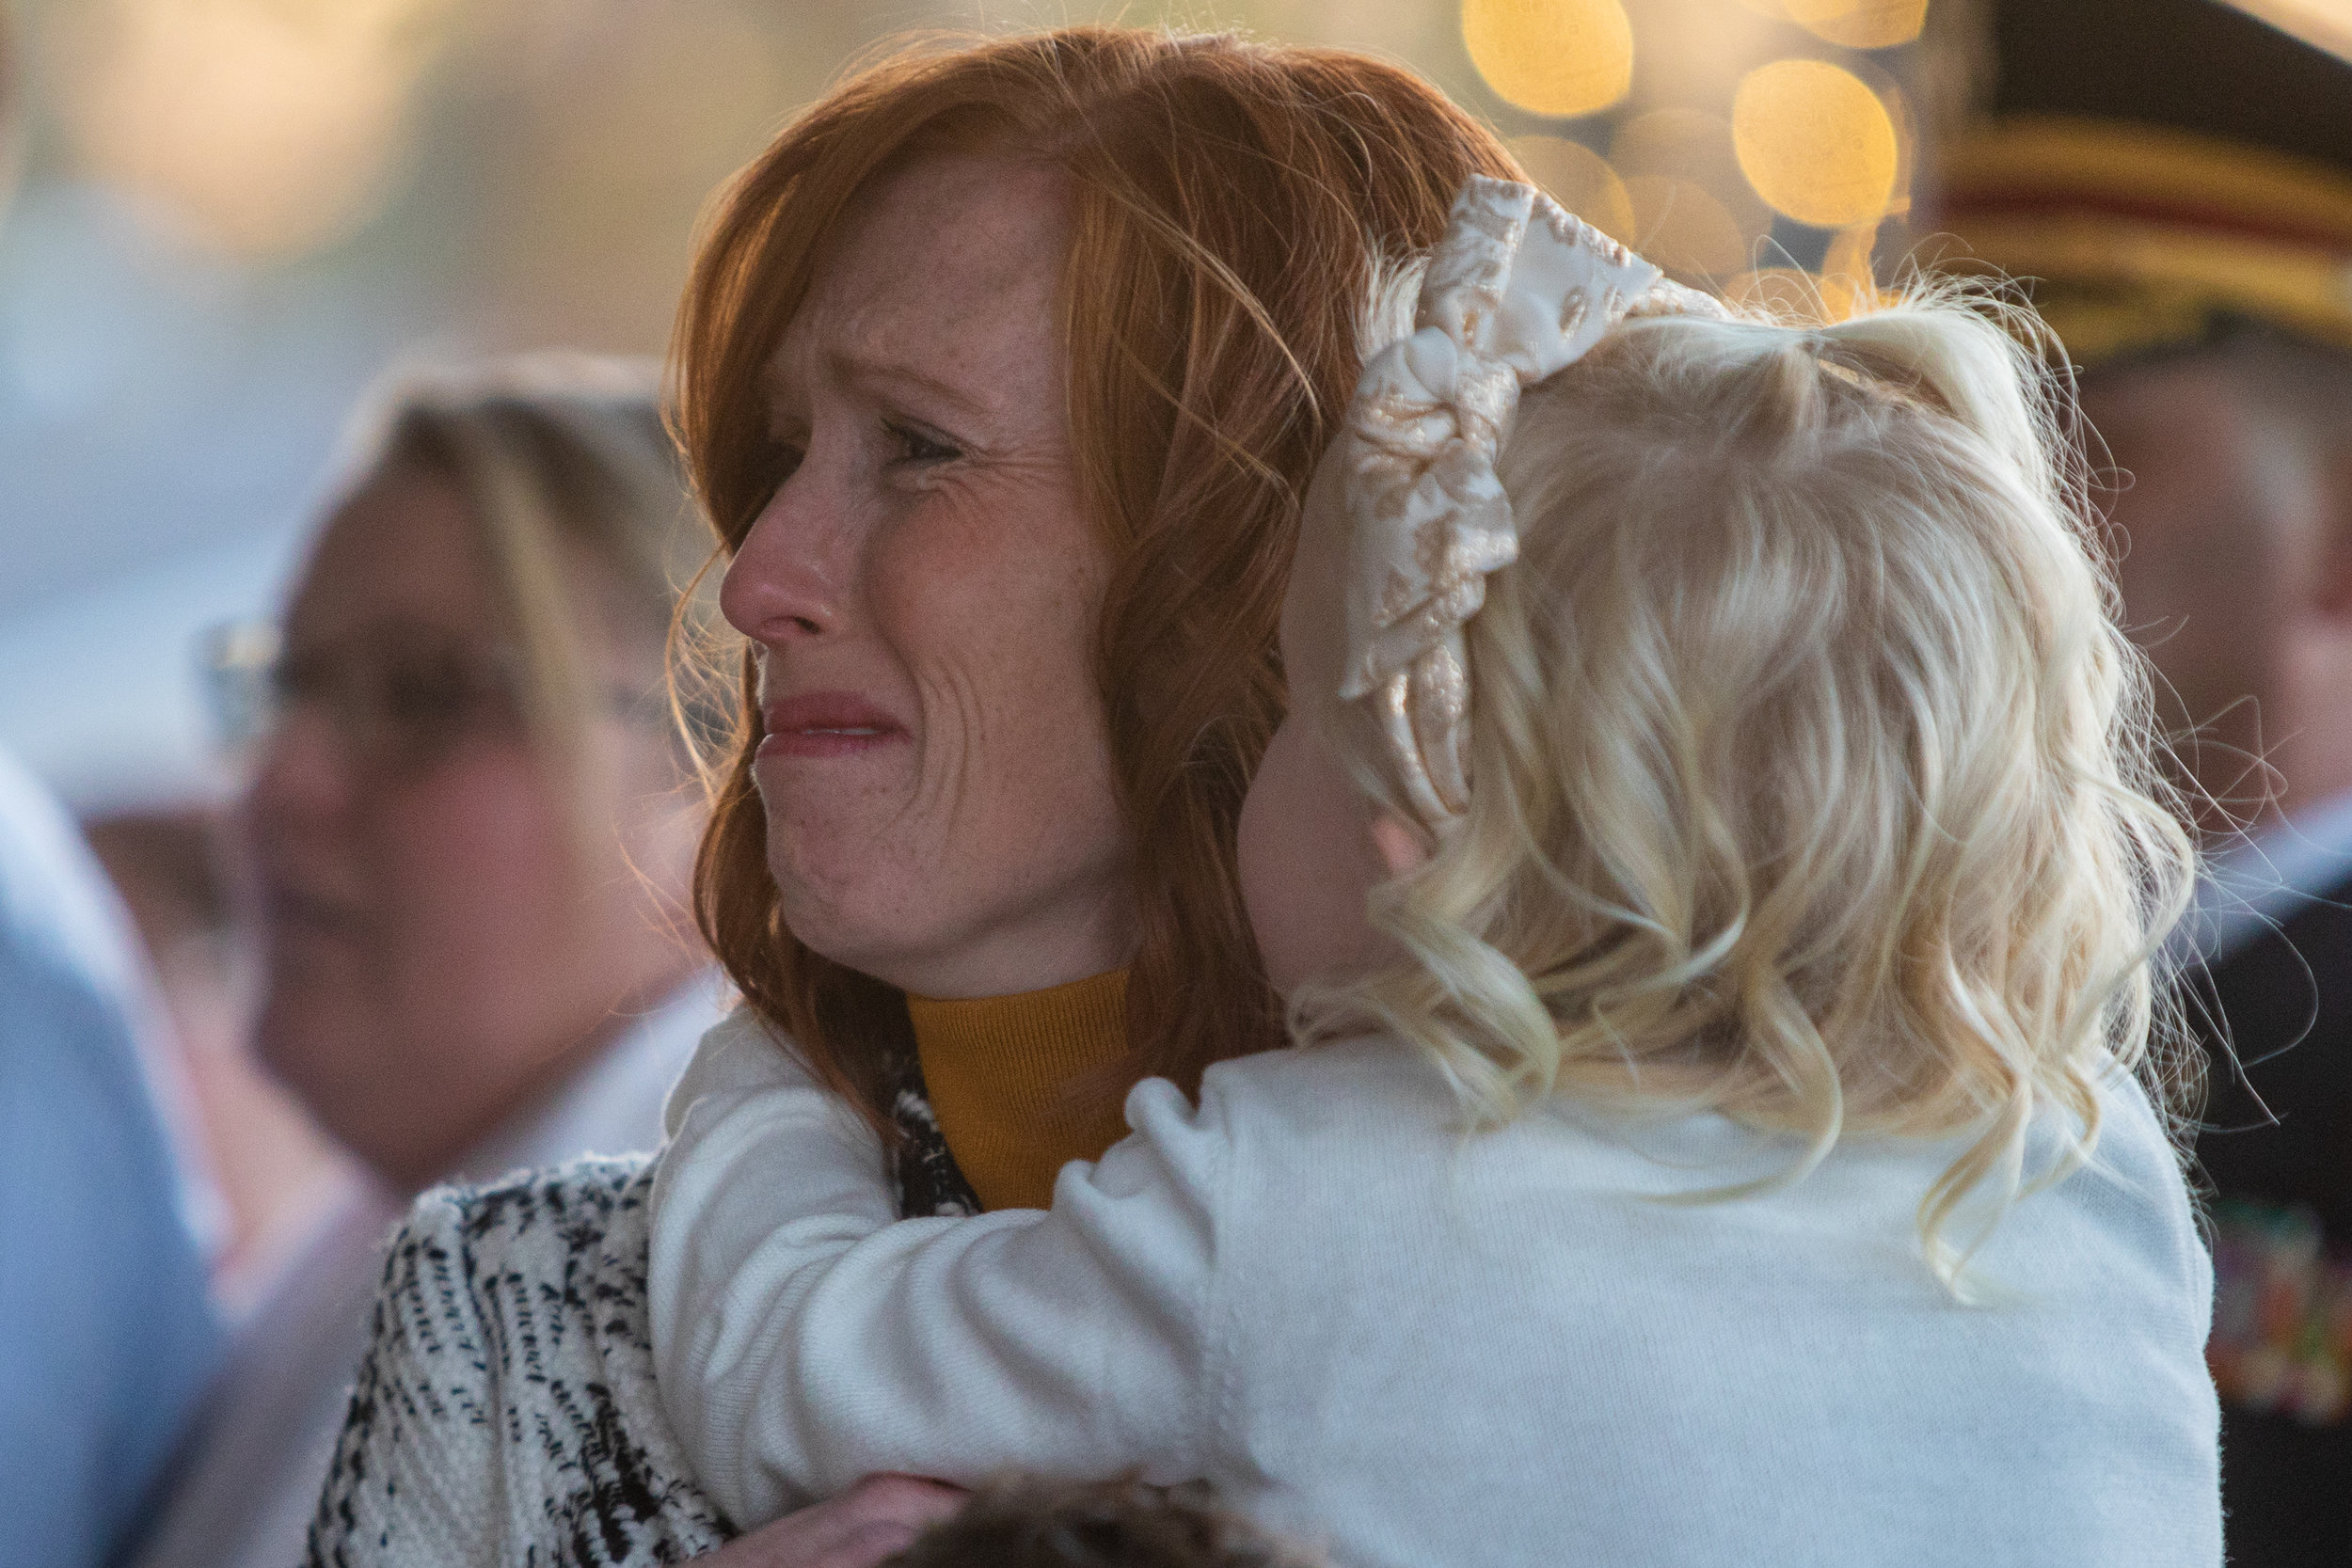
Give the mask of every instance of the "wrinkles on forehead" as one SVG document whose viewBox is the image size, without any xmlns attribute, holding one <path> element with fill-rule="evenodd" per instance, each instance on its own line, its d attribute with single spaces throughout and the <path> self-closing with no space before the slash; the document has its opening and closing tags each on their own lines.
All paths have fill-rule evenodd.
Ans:
<svg viewBox="0 0 2352 1568">
<path fill-rule="evenodd" d="M 881 178 L 862 198 L 818 261 L 811 289 L 763 375 L 772 400 L 787 404 L 806 387 L 820 382 L 901 386 L 983 419 L 1048 392 L 1058 399 L 1062 377 L 1054 322 L 1070 231 L 1068 184 L 1055 171 L 1008 158 L 932 156 Z"/>
</svg>

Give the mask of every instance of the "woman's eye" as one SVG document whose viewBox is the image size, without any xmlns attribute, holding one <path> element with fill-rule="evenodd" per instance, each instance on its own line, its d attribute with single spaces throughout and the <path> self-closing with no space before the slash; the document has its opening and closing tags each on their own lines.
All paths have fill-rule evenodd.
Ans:
<svg viewBox="0 0 2352 1568">
<path fill-rule="evenodd" d="M 461 722 L 473 705 L 473 690 L 461 673 L 450 668 L 421 667 L 386 671 L 380 697 L 386 719 L 409 727 L 450 727 Z"/>
<path fill-rule="evenodd" d="M 962 455 L 960 449 L 914 428 L 890 422 L 884 427 L 899 450 L 898 461 L 920 464 L 928 464 L 954 459 Z"/>
<path fill-rule="evenodd" d="M 267 673 L 273 700 L 282 706 L 315 701 L 327 694 L 334 683 L 334 672 L 326 660 L 314 654 L 298 655 L 288 654 L 275 662 Z"/>
</svg>

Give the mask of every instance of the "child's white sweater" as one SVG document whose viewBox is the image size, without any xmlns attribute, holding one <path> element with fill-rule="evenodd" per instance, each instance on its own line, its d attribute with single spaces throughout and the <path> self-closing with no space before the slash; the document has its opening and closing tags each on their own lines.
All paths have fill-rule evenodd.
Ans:
<svg viewBox="0 0 2352 1568">
<path fill-rule="evenodd" d="M 1059 1175 L 1053 1210 L 896 1223 L 878 1142 L 744 1013 L 713 1033 L 670 1102 L 674 1136 L 657 1173 L 650 1275 L 660 1397 L 705 1486 L 745 1527 L 882 1469 L 973 1482 L 1010 1467 L 1074 1478 L 1202 1479 L 1263 1524 L 1320 1542 L 1351 1568 L 1453 1565 L 2162 1568 L 2219 1563 L 2216 1401 L 2202 1361 L 2211 1273 L 2172 1155 L 2137 1086 L 2111 1087 L 2097 1164 L 2013 1210 L 1977 1265 L 1996 1304 L 1956 1306 L 1917 1258 L 1914 1212 L 1953 1145 L 1885 1141 L 1843 1147 L 1793 1189 L 1730 1202 L 1655 1202 L 1778 1168 L 1789 1148 L 1707 1116 L 1630 1130 L 1550 1112 L 1465 1140 L 1453 1097 L 1423 1058 L 1385 1040 L 1271 1053 L 1211 1068 L 1197 1109 L 1165 1081 L 1140 1084 L 1126 1101 L 1133 1136 Z"/>
</svg>

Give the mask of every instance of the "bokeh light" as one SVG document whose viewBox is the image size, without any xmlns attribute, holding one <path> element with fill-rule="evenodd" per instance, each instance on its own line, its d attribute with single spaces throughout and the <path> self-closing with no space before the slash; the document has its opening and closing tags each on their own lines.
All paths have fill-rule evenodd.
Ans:
<svg viewBox="0 0 2352 1568">
<path fill-rule="evenodd" d="M 1803 223 L 1837 230 L 1875 220 L 1885 214 L 1895 195 L 1899 158 L 1899 139 L 1889 111 L 1874 92 L 1853 73 L 1817 59 L 1784 59 L 1759 67 L 1743 79 L 1735 96 L 1731 127 L 1739 164 L 1755 191 L 1773 209 Z"/>
<path fill-rule="evenodd" d="M 1635 231 L 1634 247 L 1649 260 L 1687 281 L 1715 283 L 1748 265 L 1751 240 L 1724 204 L 1696 182 L 1661 175 L 1640 175 L 1625 180 L 1632 210 Z"/>
<path fill-rule="evenodd" d="M 110 0 L 76 17 L 78 67 L 70 79 L 65 117 L 79 162 L 88 174 L 142 193 L 176 213 L 189 230 L 236 255 L 280 259 L 315 249 L 365 219 L 405 149 L 410 94 L 429 54 L 444 7 L 439 0 L 339 0 L 333 5 L 284 5 L 266 0 Z"/>
<path fill-rule="evenodd" d="M 1579 143 L 1552 135 L 1534 135 L 1515 138 L 1509 145 L 1532 177 L 1565 208 L 1623 244 L 1635 245 L 1638 230 L 1627 186 L 1605 158 Z"/>
<path fill-rule="evenodd" d="M 1867 59 L 1855 62 L 1855 74 L 1867 86 L 1885 109 L 1897 138 L 1897 166 L 1895 181 L 1885 217 L 1909 214 L 1912 194 L 1917 175 L 1916 166 L 1922 144 L 1922 131 L 1918 116 L 1899 78 Z"/>
<path fill-rule="evenodd" d="M 1783 0 L 1788 17 L 1828 42 L 1856 50 L 1877 50 L 1909 42 L 1920 34 L 1928 9 L 1928 0 Z"/>
<path fill-rule="evenodd" d="M 1462 0 L 1462 35 L 1471 61 L 1489 87 L 1507 103 L 1534 113 L 1557 118 L 1581 117 L 1607 109 L 1624 98 L 1632 81 L 1633 27 L 1621 0 Z"/>
</svg>

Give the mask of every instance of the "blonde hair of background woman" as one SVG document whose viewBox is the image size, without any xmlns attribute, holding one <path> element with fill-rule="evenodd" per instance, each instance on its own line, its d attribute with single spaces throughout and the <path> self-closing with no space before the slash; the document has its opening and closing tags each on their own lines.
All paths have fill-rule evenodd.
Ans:
<svg viewBox="0 0 2352 1568">
<path fill-rule="evenodd" d="M 600 689 L 580 628 L 597 624 L 577 602 L 565 552 L 579 549 L 603 570 L 624 623 L 683 653 L 667 660 L 670 707 L 691 738 L 723 734 L 732 691 L 705 689 L 712 662 L 703 649 L 719 641 L 714 582 L 680 600 L 707 559 L 707 536 L 684 485 L 677 451 L 661 418 L 660 363 L 651 359 L 543 352 L 478 363 L 399 370 L 380 384 L 358 430 L 354 486 L 384 472 L 406 469 L 432 474 L 453 485 L 466 504 L 517 656 L 516 694 L 528 732 L 583 811 L 592 793 L 579 786 L 582 731 L 612 695 Z M 652 718 L 660 716 L 661 676 L 645 692 Z M 611 825 L 582 821 L 577 828 L 592 841 Z"/>
<path fill-rule="evenodd" d="M 1970 1135 L 1917 1210 L 1925 1258 L 1949 1289 L 2010 1205 L 2088 1161 L 2098 1138 L 2102 1077 L 2140 1070 L 2167 1106 L 2193 1099 L 2197 1067 L 2161 973 L 2161 940 L 2186 906 L 2196 860 L 2159 770 L 2145 659 L 2119 631 L 2069 429 L 2069 388 L 2041 369 L 2031 318 L 1980 292 L 1940 283 L 1834 326 L 1670 316 L 1627 323 L 1580 363 L 1528 392 L 1498 467 L 1519 520 L 1520 560 L 1490 578 L 1485 608 L 1467 626 L 1472 673 L 1470 804 L 1422 867 L 1375 891 L 1372 916 L 1411 961 L 1295 1001 L 1292 1024 L 1301 1040 L 1385 1026 L 1442 1063 L 1477 1126 L 1502 1123 L 1548 1095 L 1661 1116 L 1705 1110 L 1804 1140 L 1788 1169 L 1769 1180 L 1693 1196 L 1724 1199 L 1798 1180 L 1849 1134 Z M 1413 820 L 1376 723 L 1331 693 L 1299 693 L 1372 800 Z M 2062 1129 L 2056 1161 L 2028 1170 L 2028 1128 L 2044 1120 Z M 1393 280 L 1375 294 L 1377 315 L 1411 293 Z M 1946 1235 L 1963 1208 L 1973 1222 L 1956 1245 Z"/>
</svg>

